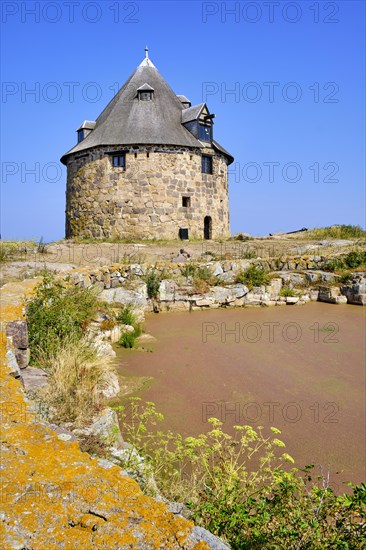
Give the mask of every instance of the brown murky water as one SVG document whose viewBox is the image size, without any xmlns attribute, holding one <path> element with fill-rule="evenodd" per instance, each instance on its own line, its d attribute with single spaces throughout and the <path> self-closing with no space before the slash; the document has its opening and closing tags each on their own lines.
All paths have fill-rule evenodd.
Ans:
<svg viewBox="0 0 366 550">
<path fill-rule="evenodd" d="M 202 433 L 208 427 L 207 418 L 214 416 L 222 420 L 226 429 L 235 424 L 275 426 L 281 429 L 287 452 L 293 456 L 298 467 L 311 463 L 323 465 L 325 472 L 330 466 L 334 488 L 344 490 L 340 483 L 347 480 L 357 483 L 365 480 L 365 309 L 358 306 L 311 303 L 304 306 L 215 310 L 187 313 L 168 313 L 148 316 L 144 330 L 157 338 L 153 353 L 145 353 L 133 350 L 119 350 L 121 373 L 153 377 L 153 382 L 138 394 L 145 400 L 153 401 L 165 416 L 165 426 L 186 435 Z"/>
</svg>

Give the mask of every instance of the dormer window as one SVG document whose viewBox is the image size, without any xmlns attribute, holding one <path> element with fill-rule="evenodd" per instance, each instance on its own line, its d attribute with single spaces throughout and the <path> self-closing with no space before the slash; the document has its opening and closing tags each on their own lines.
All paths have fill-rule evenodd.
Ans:
<svg viewBox="0 0 366 550">
<path fill-rule="evenodd" d="M 210 126 L 203 124 L 199 124 L 199 139 L 202 141 L 210 142 L 211 140 L 211 126 Z"/>
<path fill-rule="evenodd" d="M 151 101 L 153 98 L 154 89 L 147 83 L 145 83 L 137 89 L 137 96 L 140 101 Z"/>
<path fill-rule="evenodd" d="M 177 95 L 177 97 L 180 101 L 181 102 L 184 109 L 191 107 L 191 102 L 186 96 L 182 95 Z"/>
<path fill-rule="evenodd" d="M 182 110 L 182 122 L 183 126 L 195 136 L 199 141 L 211 143 L 213 140 L 213 120 L 216 116 L 214 114 L 210 114 L 206 104 L 202 103 Z"/>
<path fill-rule="evenodd" d="M 83 141 L 93 130 L 95 128 L 96 122 L 94 121 L 84 121 L 82 125 L 77 129 L 77 142 L 79 143 Z"/>
</svg>

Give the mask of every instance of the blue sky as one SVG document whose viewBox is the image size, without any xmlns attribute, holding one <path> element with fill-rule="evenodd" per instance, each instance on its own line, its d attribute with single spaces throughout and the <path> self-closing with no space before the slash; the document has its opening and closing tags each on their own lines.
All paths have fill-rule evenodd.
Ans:
<svg viewBox="0 0 366 550">
<path fill-rule="evenodd" d="M 2 83 L 1 160 L 2 172 L 1 205 L 3 238 L 43 238 L 48 241 L 64 238 L 64 224 L 66 172 L 59 158 L 76 143 L 76 129 L 85 119 L 94 120 L 144 57 L 145 43 L 149 46 L 150 57 L 174 91 L 187 96 L 194 104 L 207 100 L 210 111 L 216 114 L 214 130 L 216 139 L 235 157 L 235 164 L 231 166 L 229 183 L 232 233 L 243 231 L 258 235 L 337 223 L 365 224 L 365 3 L 361 1 L 322 2 L 310 1 L 185 2 L 61 1 L 17 2 L 2 0 Z"/>
</svg>

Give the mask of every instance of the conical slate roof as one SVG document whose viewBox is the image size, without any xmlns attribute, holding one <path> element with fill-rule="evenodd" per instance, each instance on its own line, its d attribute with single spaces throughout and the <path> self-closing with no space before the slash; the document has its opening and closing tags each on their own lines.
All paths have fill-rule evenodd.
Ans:
<svg viewBox="0 0 366 550">
<path fill-rule="evenodd" d="M 60 160 L 65 163 L 66 158 L 69 154 L 86 150 L 92 147 L 103 145 L 130 145 L 137 144 L 172 145 L 202 148 L 203 144 L 192 135 L 182 124 L 182 111 L 184 107 L 179 99 L 160 74 L 149 58 L 145 58 L 99 116 L 96 121 L 94 130 L 82 141 L 65 154 Z M 153 91 L 153 101 L 138 101 L 137 96 L 137 89 L 146 88 L 147 84 Z"/>
</svg>

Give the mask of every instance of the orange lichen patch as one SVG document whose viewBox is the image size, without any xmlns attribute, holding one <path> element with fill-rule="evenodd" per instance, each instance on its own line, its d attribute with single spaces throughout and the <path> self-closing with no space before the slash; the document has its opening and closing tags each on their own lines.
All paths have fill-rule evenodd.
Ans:
<svg viewBox="0 0 366 550">
<path fill-rule="evenodd" d="M 86 550 L 139 548 L 143 549 L 180 548 L 202 550 L 209 548 L 206 543 L 191 543 L 188 538 L 192 528 L 192 523 L 169 512 L 164 504 L 144 495 L 136 482 L 126 476 L 122 470 L 112 463 L 94 458 L 81 451 L 77 442 L 66 441 L 55 431 L 40 419 L 30 406 L 26 399 L 20 382 L 9 375 L 6 360 L 6 339 L 2 337 L 0 343 L 0 359 L 5 368 L 0 369 L 0 405 L 1 419 L 0 548 L 4 550 L 24 547 L 33 550 Z M 0 330 L 4 333 L 7 321 L 22 319 L 23 296 L 33 293 L 37 280 L 5 285 L 1 301 L 3 319 Z"/>
<path fill-rule="evenodd" d="M 0 339 L 2 343 L 6 342 L 6 338 L 5 329 L 6 325 L 9 321 L 24 320 L 24 310 L 25 300 L 30 297 L 41 280 L 40 278 L 35 278 L 33 279 L 27 280 L 17 283 L 8 283 L 1 288 L 0 305 L 0 318 L 1 322 L 0 331 Z"/>
</svg>

